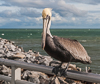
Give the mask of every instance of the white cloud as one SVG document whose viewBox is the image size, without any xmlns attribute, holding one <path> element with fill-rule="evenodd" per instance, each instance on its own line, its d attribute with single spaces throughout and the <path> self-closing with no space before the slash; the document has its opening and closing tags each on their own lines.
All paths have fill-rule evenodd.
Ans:
<svg viewBox="0 0 100 84">
<path fill-rule="evenodd" d="M 22 20 L 11 18 L 10 21 L 14 21 L 19 22 Z"/>
<path fill-rule="evenodd" d="M 57 13 L 53 12 L 55 15 L 55 17 L 52 17 L 51 20 L 53 21 L 62 20 L 62 17 Z"/>
<path fill-rule="evenodd" d="M 72 17 L 72 20 L 75 21 L 77 19 L 74 17 Z"/>
<path fill-rule="evenodd" d="M 24 2 L 21 0 L 3 0 L 7 3 L 6 4 L 8 3 L 9 5 L 9 3 L 13 6 L 24 7 L 28 7 L 26 8 L 31 7 L 33 7 L 34 9 L 34 7 L 38 9 L 41 9 L 42 7 L 42 9 L 46 7 L 54 8 L 53 9 L 53 10 L 60 14 L 62 16 L 67 16 L 71 14 L 71 15 L 80 16 L 84 16 L 86 13 L 86 11 L 80 10 L 73 5 L 67 4 L 65 0 L 52 0 L 54 1 L 49 0 L 47 3 L 47 0 L 24 0 Z"/>
<path fill-rule="evenodd" d="M 1 27 L 6 24 L 8 23 L 9 19 L 0 17 L 0 27 Z"/>
<path fill-rule="evenodd" d="M 42 20 L 42 16 L 40 17 L 34 18 L 38 21 Z"/>
<path fill-rule="evenodd" d="M 82 10 L 91 11 L 95 11 L 93 12 L 100 11 L 100 4 L 96 5 L 88 4 L 76 3 L 78 4 L 75 3 L 74 5 L 78 8 Z"/>
<path fill-rule="evenodd" d="M 89 4 L 96 5 L 100 4 L 100 0 L 66 0 L 66 2 L 73 3 L 80 3 Z"/>
<path fill-rule="evenodd" d="M 0 5 L 0 17 L 3 22 L 0 21 L 1 25 L 0 26 L 3 27 L 5 26 L 3 25 L 7 25 L 11 27 L 12 23 L 13 23 L 17 26 L 18 24 L 18 27 L 28 27 L 30 26 L 37 27 L 35 26 L 42 27 L 42 16 L 41 18 L 42 10 L 46 7 L 54 8 L 53 9 L 52 14 L 53 12 L 52 19 L 52 27 L 58 26 L 61 27 L 65 25 L 65 27 L 80 27 L 84 25 L 86 28 L 88 25 L 88 24 L 92 27 L 91 25 L 96 24 L 100 24 L 100 18 L 99 20 L 100 14 L 100 1 L 91 0 L 85 1 L 87 0 L 47 0 L 23 0 L 0 0 L 2 1 Z M 97 4 L 99 5 L 96 5 Z"/>
<path fill-rule="evenodd" d="M 11 11 L 15 12 L 20 10 L 20 7 L 12 6 L 0 6 L 0 12 L 7 10 L 11 10 Z"/>
</svg>

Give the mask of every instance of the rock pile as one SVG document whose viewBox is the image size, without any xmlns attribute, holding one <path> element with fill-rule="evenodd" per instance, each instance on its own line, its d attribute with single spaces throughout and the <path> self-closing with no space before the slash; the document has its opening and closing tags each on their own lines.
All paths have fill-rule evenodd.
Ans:
<svg viewBox="0 0 100 84">
<path fill-rule="evenodd" d="M 0 38 L 0 58 L 7 59 L 18 60 L 29 63 L 33 63 L 47 66 L 51 66 L 56 67 L 54 66 L 59 66 L 60 62 L 61 61 L 57 61 L 53 60 L 50 56 L 43 56 L 39 54 L 39 52 L 34 51 L 34 53 L 31 49 L 27 52 L 24 51 L 22 47 L 19 47 L 14 44 L 15 43 L 8 40 Z M 68 83 L 73 84 L 84 84 L 80 82 L 82 81 L 77 81 L 62 77 L 59 77 L 51 76 L 41 72 L 31 71 L 22 69 L 21 78 L 24 80 L 32 82 L 36 84 L 70 84 Z M 11 67 L 9 67 L 4 65 L 0 65 L 0 74 L 2 74 L 7 76 L 11 76 Z M 81 68 L 77 67 L 75 66 L 77 65 L 70 64 L 68 69 L 70 70 L 74 70 L 81 71 Z M 1 79 L 0 84 L 7 84 L 7 82 L 6 81 L 2 81 Z M 65 68 L 67 64 L 68 63 L 64 63 L 62 66 L 62 68 Z"/>
</svg>

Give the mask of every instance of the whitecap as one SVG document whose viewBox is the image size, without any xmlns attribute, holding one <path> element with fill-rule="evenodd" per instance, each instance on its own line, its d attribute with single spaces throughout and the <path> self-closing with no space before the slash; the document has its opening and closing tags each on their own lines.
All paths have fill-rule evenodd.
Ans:
<svg viewBox="0 0 100 84">
<path fill-rule="evenodd" d="M 29 34 L 32 35 L 32 33 Z"/>
<path fill-rule="evenodd" d="M 82 42 L 86 42 L 86 40 L 81 40 Z"/>
<path fill-rule="evenodd" d="M 3 35 L 4 35 L 4 33 L 0 34 Z"/>
</svg>

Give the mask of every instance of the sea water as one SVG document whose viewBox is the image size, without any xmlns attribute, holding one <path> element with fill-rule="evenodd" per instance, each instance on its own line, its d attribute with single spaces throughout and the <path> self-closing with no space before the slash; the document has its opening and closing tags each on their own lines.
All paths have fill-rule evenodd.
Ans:
<svg viewBox="0 0 100 84">
<path fill-rule="evenodd" d="M 75 39 L 79 41 L 85 48 L 88 53 L 88 54 L 91 58 L 92 62 L 92 64 L 88 64 L 76 63 L 72 63 L 74 64 L 78 65 L 76 66 L 82 68 L 83 71 L 85 71 L 85 68 L 86 66 L 91 68 L 92 72 L 95 73 L 99 73 L 100 75 L 100 50 L 99 52 L 100 48 L 100 29 L 51 29 L 51 34 L 53 35 L 57 35 L 57 36 L 66 38 Z M 34 51 L 40 52 L 40 54 L 45 55 L 49 55 L 44 51 L 43 51 L 41 47 L 42 33 L 42 29 L 0 29 L 0 36 L 1 38 L 10 40 L 15 42 L 16 45 L 23 47 L 24 50 L 27 51 L 30 49 L 32 49 Z"/>
</svg>

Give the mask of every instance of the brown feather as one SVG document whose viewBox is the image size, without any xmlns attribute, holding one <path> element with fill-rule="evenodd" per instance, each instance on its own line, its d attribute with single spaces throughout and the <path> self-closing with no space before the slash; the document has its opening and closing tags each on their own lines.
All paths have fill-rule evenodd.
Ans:
<svg viewBox="0 0 100 84">
<path fill-rule="evenodd" d="M 71 53 L 71 54 L 74 58 L 75 59 L 81 61 L 83 61 L 83 63 L 91 63 L 90 58 L 87 53 L 85 49 L 77 40 L 73 40 L 60 37 L 56 36 L 54 36 L 53 39 L 55 39 L 56 42 L 58 42 L 60 47 L 62 46 L 64 50 L 65 49 Z M 55 44 L 56 44 L 56 43 L 55 42 Z"/>
</svg>

